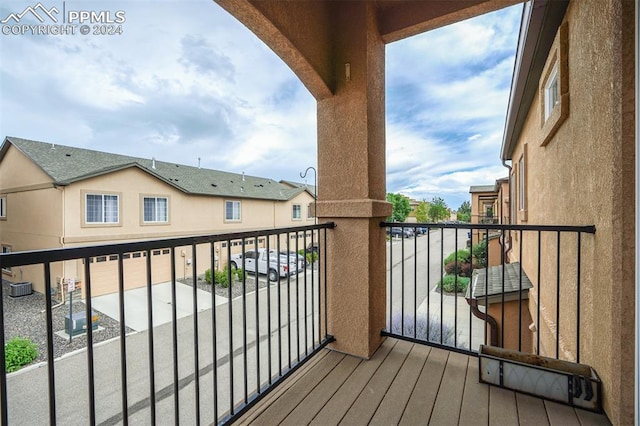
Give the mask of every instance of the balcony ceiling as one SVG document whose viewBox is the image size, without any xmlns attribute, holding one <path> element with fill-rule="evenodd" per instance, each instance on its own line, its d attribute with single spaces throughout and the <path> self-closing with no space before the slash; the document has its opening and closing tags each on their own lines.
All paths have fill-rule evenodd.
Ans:
<svg viewBox="0 0 640 426">
<path fill-rule="evenodd" d="M 522 2 L 522 0 L 370 0 L 364 1 L 308 0 L 290 1 L 268 0 L 214 0 L 251 30 L 288 64 L 314 96 L 319 100 L 332 96 L 335 90 L 336 58 L 341 47 L 349 44 L 355 34 L 373 31 L 361 14 L 363 6 L 367 8 L 367 13 L 375 13 L 378 34 L 385 44 Z"/>
</svg>

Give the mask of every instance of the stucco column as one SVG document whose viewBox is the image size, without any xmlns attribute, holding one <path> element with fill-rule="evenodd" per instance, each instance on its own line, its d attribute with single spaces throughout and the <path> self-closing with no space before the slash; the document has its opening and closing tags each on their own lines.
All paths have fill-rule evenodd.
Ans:
<svg viewBox="0 0 640 426">
<path fill-rule="evenodd" d="M 367 2 L 335 2 L 332 9 L 335 94 L 318 102 L 318 177 L 319 197 L 317 212 L 320 222 L 333 221 L 338 225 L 330 234 L 327 242 L 328 330 L 336 339 L 334 349 L 362 357 L 370 357 L 382 341 L 380 334 L 385 325 L 386 283 L 386 265 L 385 230 L 378 225 L 391 213 L 391 206 L 385 202 L 386 187 L 385 172 L 384 46 L 376 26 L 374 5 Z"/>
</svg>

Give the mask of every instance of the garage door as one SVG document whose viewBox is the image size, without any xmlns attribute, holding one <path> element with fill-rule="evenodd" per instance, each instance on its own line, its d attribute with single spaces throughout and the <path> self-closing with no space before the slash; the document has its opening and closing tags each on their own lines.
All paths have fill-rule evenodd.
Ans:
<svg viewBox="0 0 640 426">
<path fill-rule="evenodd" d="M 90 258 L 90 263 L 92 295 L 97 296 L 118 292 L 118 256 L 115 255 Z M 146 252 L 135 252 L 123 254 L 124 282 L 125 290 L 141 287 L 146 285 L 147 280 L 146 269 Z M 162 250 L 155 250 L 151 252 L 152 280 L 153 284 L 170 281 L 171 275 L 170 251 L 167 249 Z"/>
</svg>

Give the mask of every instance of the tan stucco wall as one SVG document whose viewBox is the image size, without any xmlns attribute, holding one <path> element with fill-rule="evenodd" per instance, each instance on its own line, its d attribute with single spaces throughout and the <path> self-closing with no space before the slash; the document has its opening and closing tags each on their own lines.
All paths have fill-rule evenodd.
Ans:
<svg viewBox="0 0 640 426">
<path fill-rule="evenodd" d="M 635 202 L 634 198 L 633 51 L 633 1 L 593 2 L 572 1 L 564 18 L 568 25 L 568 70 L 570 109 L 568 117 L 548 144 L 542 147 L 540 98 L 536 95 L 517 147 L 512 156 L 515 165 L 527 145 L 527 219 L 529 224 L 596 225 L 596 235 L 582 235 L 581 317 L 581 362 L 592 365 L 603 379 L 605 410 L 614 424 L 630 424 L 633 420 L 634 290 L 633 267 Z M 560 356 L 569 359 L 576 356 L 575 338 L 577 241 L 575 236 L 563 236 L 561 242 Z M 555 350 L 551 332 L 555 326 L 556 235 L 544 235 L 542 241 L 542 274 L 541 308 L 543 313 L 538 329 L 541 334 L 541 351 L 548 353 Z M 524 235 L 522 261 L 526 272 L 534 284 L 538 282 L 536 267 L 537 235 Z M 537 290 L 530 294 L 532 316 L 535 320 Z M 514 251 L 512 259 L 520 257 Z M 518 248 L 518 237 L 513 240 Z"/>
<path fill-rule="evenodd" d="M 62 225 L 62 190 L 54 188 L 49 177 L 38 168 L 15 147 L 10 146 L 0 164 L 0 195 L 6 196 L 7 204 L 7 213 L 6 220 L 0 220 L 0 244 L 9 246 L 12 252 L 30 250 L 36 250 L 61 247 Z M 43 267 L 39 266 L 12 267 L 11 274 L 3 271 L 1 277 L 12 282 L 31 281 L 34 285 L 34 290 L 42 292 L 44 288 Z M 59 275 L 63 264 L 56 263 L 51 265 L 53 277 Z"/>
</svg>

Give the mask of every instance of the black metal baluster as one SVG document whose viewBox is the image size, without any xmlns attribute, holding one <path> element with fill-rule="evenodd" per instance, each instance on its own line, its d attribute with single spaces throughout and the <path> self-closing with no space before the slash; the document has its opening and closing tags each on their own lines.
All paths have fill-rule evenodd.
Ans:
<svg viewBox="0 0 640 426">
<path fill-rule="evenodd" d="M 459 268 L 457 252 L 458 252 L 458 236 L 457 229 L 453 229 L 455 234 L 454 237 L 455 268 L 454 283 L 454 347 L 458 347 L 458 342 L 457 338 L 458 332 L 458 328 L 457 315 L 458 309 L 457 305 L 458 301 L 458 278 Z"/>
<path fill-rule="evenodd" d="M 266 250 L 267 286 L 267 332 L 268 350 L 267 354 L 268 362 L 268 384 L 272 385 L 272 350 L 271 327 L 271 321 L 272 317 L 271 312 L 271 289 L 270 270 L 271 266 L 270 251 L 270 239 L 268 235 L 266 237 Z M 278 281 L 280 272 L 279 255 L 276 266 L 277 268 L 276 275 Z"/>
<path fill-rule="evenodd" d="M 241 262 L 242 274 L 242 306 L 243 318 L 242 322 L 243 326 L 243 363 L 244 371 L 243 375 L 244 397 L 245 404 L 249 403 L 248 402 L 248 356 L 247 352 L 248 348 L 247 333 L 247 311 L 246 288 L 246 275 L 245 271 L 246 263 L 245 257 L 246 253 L 245 245 L 246 241 L 243 237 L 241 245 L 242 263 Z M 258 286 L 256 286 L 255 292 L 257 298 L 258 290 Z M 228 269 L 231 269 L 230 265 Z"/>
<path fill-rule="evenodd" d="M 430 264 L 430 233 L 431 229 L 429 226 L 427 229 L 427 287 L 426 291 L 427 297 L 427 314 L 426 321 L 427 325 L 426 330 L 426 336 L 425 340 L 429 341 L 431 340 L 430 331 L 430 324 L 431 320 L 430 311 L 430 269 L 431 271 Z"/>
<path fill-rule="evenodd" d="M 216 251 L 213 241 L 210 245 L 211 258 L 212 284 L 211 293 L 212 315 L 212 336 L 213 366 L 213 395 L 214 417 L 214 424 L 218 425 L 218 374 L 217 351 L 217 309 L 216 304 L 215 281 L 216 262 L 215 255 Z"/>
<path fill-rule="evenodd" d="M 519 248 L 521 261 L 519 263 L 519 286 L 518 307 L 519 311 L 518 312 L 518 351 L 522 351 L 522 281 L 523 271 L 522 267 L 523 251 L 523 232 L 524 231 L 520 230 L 519 243 Z"/>
<path fill-rule="evenodd" d="M 175 247 L 171 247 L 171 293 L 172 307 L 171 311 L 172 317 L 172 341 L 173 363 L 173 384 L 175 424 L 179 424 L 179 385 L 178 362 L 178 344 L 177 321 L 177 305 L 176 282 Z M 147 258 L 150 258 L 150 253 L 147 249 Z"/>
<path fill-rule="evenodd" d="M 324 247 L 326 252 L 327 242 L 327 231 L 325 228 L 323 233 L 324 241 L 324 245 L 318 244 L 318 260 L 319 270 L 323 268 L 320 267 L 321 258 L 324 263 L 324 272 L 323 276 L 324 280 L 324 305 L 325 309 L 324 313 L 325 329 L 325 340 L 329 334 L 328 329 L 328 303 L 327 280 L 327 258 L 326 254 L 321 247 Z"/>
<path fill-rule="evenodd" d="M 300 356 L 301 352 L 300 347 L 300 312 L 299 295 L 300 291 L 299 282 L 299 277 L 297 274 L 296 277 L 296 325 L 297 357 L 297 362 L 300 363 Z M 298 244 L 299 238 L 299 233 L 300 232 L 296 231 L 296 244 Z"/>
<path fill-rule="evenodd" d="M 536 354 L 540 356 L 540 336 L 541 332 L 540 325 L 540 314 L 541 292 L 541 255 L 541 231 L 539 230 L 537 231 L 538 237 L 538 251 L 537 274 L 537 317 L 536 324 L 537 328 L 536 339 Z"/>
<path fill-rule="evenodd" d="M 261 392 L 261 362 L 260 339 L 260 328 L 259 305 L 259 277 L 257 259 L 256 260 L 255 268 L 256 266 L 255 275 L 255 293 L 256 331 L 256 359 L 257 393 L 260 394 Z M 254 241 L 254 254 L 258 255 L 259 242 L 259 238 L 255 236 Z"/>
<path fill-rule="evenodd" d="M 128 423 L 128 404 L 127 381 L 126 340 L 126 328 L 124 286 L 124 270 L 122 252 L 118 256 L 118 280 L 119 296 L 120 342 L 121 369 L 122 403 L 122 412 L 123 424 L 126 426 Z M 47 298 L 49 305 L 50 303 L 50 297 Z M 51 294 L 48 290 L 46 294 Z"/>
<path fill-rule="evenodd" d="M 281 318 L 281 288 L 280 281 L 278 278 L 277 293 L 278 302 L 277 305 L 277 313 L 278 335 L 278 374 L 280 378 L 282 375 L 282 338 L 281 331 L 282 327 Z M 281 234 L 276 234 L 277 240 L 277 247 L 278 259 L 280 259 L 281 245 Z M 290 268 L 290 253 L 287 249 L 287 254 L 286 259 Z M 291 276 L 291 271 L 289 270 L 287 275 L 287 279 Z M 297 256 L 297 252 L 296 255 L 296 270 L 298 265 Z"/>
<path fill-rule="evenodd" d="M 413 322 L 414 338 L 417 338 L 417 275 L 418 277 L 417 269 L 418 259 L 417 236 L 417 226 L 414 230 L 414 281 L 413 296 L 414 294 L 413 301 Z"/>
<path fill-rule="evenodd" d="M 473 310 L 469 309 L 469 351 L 471 351 L 473 346 L 472 343 L 473 339 L 472 316 L 472 311 Z M 473 254 L 472 249 L 473 247 L 472 242 L 472 238 L 469 238 L 470 246 L 471 250 L 471 254 L 469 258 L 469 264 L 470 262 L 469 270 L 471 275 L 470 279 L 469 286 L 473 285 L 472 281 L 473 273 Z M 468 234 L 470 236 L 472 235 L 472 231 L 470 227 Z M 473 297 L 473 288 L 470 291 L 470 296 Z M 486 323 L 485 328 L 486 330 Z M 485 342 L 486 344 L 486 339 Z"/>
<path fill-rule="evenodd" d="M 150 408 L 151 424 L 156 425 L 156 409 L 155 386 L 155 372 L 154 349 L 154 339 L 153 316 L 152 282 L 152 275 L 151 260 L 149 256 L 146 256 L 147 278 L 147 314 L 148 335 L 149 357 L 150 396 Z M 173 257 L 171 262 L 174 262 Z"/>
<path fill-rule="evenodd" d="M 192 250 L 193 288 L 192 286 L 193 294 L 193 316 L 194 338 L 194 381 L 196 420 L 196 425 L 200 425 L 200 380 L 199 357 L 199 335 L 198 312 L 198 305 L 197 301 L 198 293 L 197 281 L 198 283 L 197 262 L 197 246 L 194 241 L 192 245 Z"/>
<path fill-rule="evenodd" d="M 303 282 L 304 292 L 303 290 L 304 298 L 304 328 L 305 336 L 304 334 L 305 353 L 305 357 L 309 356 L 308 355 L 308 347 L 309 349 L 308 340 L 308 329 L 307 306 L 308 302 L 307 287 L 307 278 L 306 273 L 303 278 Z M 307 246 L 306 230 L 303 234 L 303 244 L 306 248 Z"/>
<path fill-rule="evenodd" d="M 232 416 L 235 412 L 234 395 L 234 360 L 233 337 L 233 303 L 231 279 L 231 270 L 230 266 L 231 254 L 231 240 L 227 239 L 227 279 L 229 284 L 228 287 L 228 328 L 229 350 L 229 357 L 228 361 L 229 365 L 229 387 L 230 391 L 229 398 L 229 411 Z M 256 276 L 257 278 L 257 271 Z"/>
<path fill-rule="evenodd" d="M 444 228 L 440 227 L 441 246 L 440 255 L 441 253 L 440 260 L 440 278 L 441 282 L 440 295 L 440 344 L 443 344 L 443 340 L 444 328 L 443 322 L 444 313 L 443 294 L 444 292 L 442 284 L 442 279 L 444 275 L 443 267 L 444 259 L 444 253 L 443 249 L 444 243 Z"/>
<path fill-rule="evenodd" d="M 561 240 L 560 235 L 560 231 L 557 231 L 557 257 L 556 274 L 557 272 L 556 281 L 556 359 L 559 359 L 559 351 L 560 329 L 560 322 L 559 324 L 560 316 L 560 244 Z"/>
<path fill-rule="evenodd" d="M 53 319 L 51 297 L 51 275 L 50 262 L 45 262 L 44 267 L 45 290 L 47 341 L 47 361 L 48 379 L 49 419 L 51 425 L 56 425 L 56 420 L 55 380 L 54 350 Z M 123 408 L 123 424 L 127 426 L 126 404 Z M 123 399 L 126 403 L 126 380 L 123 385 Z M 0 300 L 3 300 L 1 293 L 0 294 Z M 61 286 L 65 284 L 61 281 Z"/>
<path fill-rule="evenodd" d="M 89 422 L 92 426 L 96 424 L 95 411 L 95 395 L 94 364 L 93 331 L 91 291 L 91 283 L 89 257 L 85 257 L 85 312 L 87 324 L 87 363 L 88 385 L 89 411 Z"/>
<path fill-rule="evenodd" d="M 580 364 L 580 327 L 581 313 L 580 315 L 581 307 L 581 232 L 578 232 L 577 237 L 577 277 L 576 312 L 577 316 L 576 321 L 576 362 Z"/>
<path fill-rule="evenodd" d="M 315 282 L 314 271 L 312 267 L 311 274 L 311 287 L 310 291 L 311 295 L 311 336 L 312 346 L 315 351 L 316 346 L 315 341 L 315 305 L 314 288 Z M 311 245 L 313 248 L 314 242 L 313 231 L 311 234 Z M 307 234 L 305 230 L 305 238 Z M 305 277 L 307 276 L 305 272 Z"/>
</svg>

